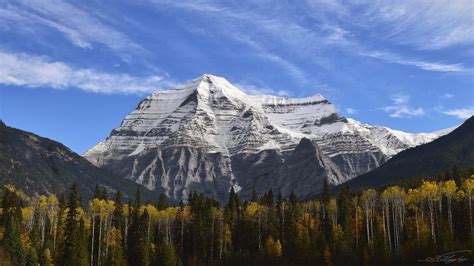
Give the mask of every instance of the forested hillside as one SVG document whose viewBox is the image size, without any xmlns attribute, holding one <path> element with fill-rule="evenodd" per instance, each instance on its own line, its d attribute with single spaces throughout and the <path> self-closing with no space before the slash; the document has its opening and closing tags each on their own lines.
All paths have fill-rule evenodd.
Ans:
<svg viewBox="0 0 474 266">
<path fill-rule="evenodd" d="M 269 191 L 260 198 L 254 193 L 250 202 L 241 202 L 232 189 L 227 205 L 221 209 L 214 199 L 206 198 L 199 194 L 192 194 L 188 204 L 174 207 L 168 205 L 164 196 L 160 196 L 156 203 L 144 203 L 138 190 L 134 199 L 125 205 L 120 192 L 112 200 L 98 189 L 93 199 L 85 207 L 80 203 L 76 183 L 71 188 L 67 199 L 55 195 L 30 197 L 11 186 L 3 188 L 0 230 L 2 265 L 223 265 L 388 265 L 417 264 L 439 254 L 454 251 L 463 251 L 455 255 L 455 262 L 472 263 L 471 251 L 474 246 L 474 231 L 472 217 L 472 197 L 474 193 L 474 176 L 460 180 L 424 181 L 421 186 L 409 189 L 392 186 L 380 191 L 370 189 L 356 193 L 345 187 L 335 197 L 331 197 L 326 180 L 319 200 L 300 202 L 293 193 L 286 199 Z"/>
<path fill-rule="evenodd" d="M 96 167 L 79 155 L 60 143 L 28 132 L 6 126 L 0 119 L 0 184 L 13 184 L 29 195 L 40 194 L 59 193 L 66 191 L 73 181 L 77 181 L 78 189 L 85 198 L 88 199 L 92 197 L 96 184 L 102 184 L 108 193 L 114 194 L 117 190 L 121 190 L 127 198 L 135 193 L 136 189 L 139 185 L 132 181 L 115 176 L 102 169 Z M 143 194 L 146 199 L 151 199 L 156 192 L 153 193 L 143 188 Z"/>
</svg>

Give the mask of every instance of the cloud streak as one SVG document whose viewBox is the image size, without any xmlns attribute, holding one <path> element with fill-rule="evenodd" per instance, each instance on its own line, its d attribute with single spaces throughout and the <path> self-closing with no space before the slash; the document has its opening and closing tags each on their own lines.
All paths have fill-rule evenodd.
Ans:
<svg viewBox="0 0 474 266">
<path fill-rule="evenodd" d="M 421 50 L 436 50 L 461 45 L 472 45 L 474 42 L 474 29 L 473 25 L 474 21 L 473 15 L 474 11 L 474 6 L 471 0 L 464 0 L 452 1 L 448 0 L 426 1 L 417 1 L 380 0 L 376 1 L 362 1 L 362 5 L 355 5 L 364 9 L 365 19 L 371 22 L 371 25 L 376 25 L 384 29 L 387 34 L 380 36 L 399 44 L 411 46 Z"/>
<path fill-rule="evenodd" d="M 426 71 L 448 73 L 446 72 L 472 74 L 474 70 L 459 63 L 447 63 L 438 61 L 420 60 L 386 51 L 382 48 L 373 45 L 367 46 L 365 37 L 352 34 L 351 30 L 361 30 L 376 33 L 378 37 L 395 44 L 408 44 L 419 49 L 436 49 L 450 47 L 454 45 L 474 43 L 474 32 L 472 15 L 473 7 L 468 2 L 462 0 L 455 4 L 445 1 L 434 2 L 410 1 L 406 2 L 394 1 L 362 1 L 350 4 L 339 1 L 311 0 L 306 1 L 296 7 L 280 1 L 270 2 L 263 1 L 249 5 L 226 5 L 212 0 L 192 1 L 180 1 L 154 0 L 155 8 L 171 7 L 189 12 L 199 16 L 205 12 L 206 16 L 221 22 L 213 24 L 219 33 L 247 43 L 265 58 L 287 68 L 296 79 L 302 81 L 308 77 L 305 71 L 296 66 L 295 59 L 308 61 L 325 69 L 330 69 L 331 61 L 327 57 L 327 52 L 331 49 L 337 48 L 347 53 L 375 58 L 386 62 L 413 67 Z M 304 17 L 313 19 L 311 28 L 299 17 Z M 298 11 L 302 15 L 296 17 L 286 10 Z M 292 61 L 282 60 L 285 54 L 291 54 Z"/>
<path fill-rule="evenodd" d="M 275 95 L 283 97 L 289 97 L 290 93 L 288 91 L 284 90 L 275 90 L 270 88 L 258 87 L 254 85 L 251 85 L 243 83 L 237 83 L 234 85 L 246 93 L 250 95 Z"/>
<path fill-rule="evenodd" d="M 474 108 L 462 108 L 458 109 L 454 109 L 445 111 L 443 111 L 444 114 L 456 117 L 460 119 L 467 119 L 474 115 Z"/>
<path fill-rule="evenodd" d="M 418 108 L 409 106 L 409 101 L 410 97 L 407 95 L 399 94 L 391 96 L 392 105 L 386 106 L 381 109 L 390 114 L 388 115 L 393 118 L 408 118 L 419 117 L 425 115 L 425 112 L 423 108 L 419 107 Z"/>
<path fill-rule="evenodd" d="M 33 88 L 42 87 L 50 87 L 56 89 L 61 89 L 76 88 L 89 92 L 109 94 L 115 93 L 128 94 L 141 94 L 162 89 L 160 88 L 171 86 L 172 82 L 159 75 L 155 75 L 143 77 L 138 77 L 125 74 L 114 74 L 102 72 L 92 69 L 72 67 L 63 62 L 52 61 L 45 57 L 33 56 L 25 54 L 6 53 L 0 51 L 0 84 L 7 85 L 21 86 Z"/>
<path fill-rule="evenodd" d="M 474 69 L 465 67 L 461 64 L 447 64 L 440 62 L 429 62 L 420 60 L 406 59 L 391 53 L 379 51 L 365 52 L 361 51 L 360 54 L 366 56 L 397 64 L 411 66 L 427 71 L 442 72 L 454 72 L 461 73 L 470 74 L 474 73 Z"/>
<path fill-rule="evenodd" d="M 94 44 L 102 44 L 114 50 L 123 52 L 138 51 L 143 51 L 142 47 L 133 41 L 127 36 L 113 27 L 106 24 L 100 19 L 81 8 L 71 4 L 61 1 L 16 1 L 6 4 L 0 5 L 0 22 L 15 30 L 28 30 L 33 33 L 35 27 L 42 25 L 59 32 L 75 46 L 86 49 L 91 49 Z"/>
</svg>

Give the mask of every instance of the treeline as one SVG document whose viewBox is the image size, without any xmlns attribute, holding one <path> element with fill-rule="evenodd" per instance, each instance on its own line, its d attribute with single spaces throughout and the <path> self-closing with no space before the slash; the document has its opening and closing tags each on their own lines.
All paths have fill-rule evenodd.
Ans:
<svg viewBox="0 0 474 266">
<path fill-rule="evenodd" d="M 260 197 L 253 193 L 251 200 L 242 202 L 232 188 L 227 206 L 220 208 L 216 200 L 192 193 L 189 197 L 187 205 L 168 206 L 166 197 L 161 194 L 156 203 L 142 203 L 139 190 L 134 200 L 125 204 L 119 191 L 114 199 L 109 199 L 103 189 L 97 187 L 94 199 L 84 206 L 74 183 L 66 200 L 65 194 L 29 197 L 12 186 L 5 186 L 2 197 L 0 236 L 0 265 L 403 265 L 413 265 L 426 258 L 452 251 L 467 250 L 461 255 L 472 262 L 470 253 L 473 249 L 474 237 L 472 202 L 474 187 L 474 175 L 466 179 L 434 181 L 425 181 L 416 188 L 405 189 L 398 186 L 392 186 L 379 191 L 371 189 L 355 193 L 346 186 L 333 198 L 325 180 L 320 199 L 301 203 L 293 193 L 287 199 L 270 191 Z"/>
</svg>

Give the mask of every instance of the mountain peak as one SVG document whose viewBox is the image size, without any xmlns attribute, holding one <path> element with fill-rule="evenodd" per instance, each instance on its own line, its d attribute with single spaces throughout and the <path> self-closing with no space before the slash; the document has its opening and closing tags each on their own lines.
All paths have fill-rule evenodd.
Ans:
<svg viewBox="0 0 474 266">
<path fill-rule="evenodd" d="M 224 78 L 208 74 L 204 74 L 199 77 L 169 90 L 154 93 L 143 100 L 134 111 L 127 115 L 118 128 L 114 129 L 108 138 L 85 153 L 85 157 L 98 166 L 114 171 L 118 175 L 133 180 L 151 189 L 164 189 L 178 199 L 187 194 L 187 189 L 196 189 L 193 184 L 201 184 L 201 177 L 207 177 L 211 180 L 228 180 L 221 182 L 241 187 L 244 192 L 249 188 L 242 179 L 250 176 L 246 174 L 239 175 L 237 156 L 242 159 L 248 167 L 249 160 L 253 158 L 278 164 L 288 153 L 297 154 L 295 162 L 302 156 L 309 152 L 332 163 L 324 163 L 325 167 L 329 167 L 337 178 L 330 179 L 334 183 L 339 183 L 369 171 L 382 164 L 390 157 L 402 150 L 427 142 L 437 137 L 429 135 L 417 136 L 380 127 L 367 125 L 339 116 L 334 105 L 319 94 L 304 98 L 289 98 L 266 95 L 249 95 L 232 84 Z M 224 196 L 229 187 L 214 187 L 206 189 Z M 176 184 L 177 180 L 186 180 L 180 188 L 168 185 Z M 269 154 L 282 154 L 282 158 L 265 157 Z M 127 167 L 117 167 L 117 165 L 127 165 Z"/>
<path fill-rule="evenodd" d="M 228 92 L 232 92 L 236 93 L 241 96 L 246 95 L 243 91 L 233 85 L 227 80 L 225 78 L 209 74 L 206 73 L 198 77 L 179 85 L 172 87 L 170 90 L 157 92 L 153 93 L 159 95 L 165 93 L 171 93 L 174 91 L 197 91 L 201 93 L 206 93 L 218 91 L 222 91 L 224 90 Z"/>
</svg>

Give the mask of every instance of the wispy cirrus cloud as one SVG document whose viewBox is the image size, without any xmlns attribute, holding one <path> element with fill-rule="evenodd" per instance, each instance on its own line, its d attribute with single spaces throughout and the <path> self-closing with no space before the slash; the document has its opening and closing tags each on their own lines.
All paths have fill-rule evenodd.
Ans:
<svg viewBox="0 0 474 266">
<path fill-rule="evenodd" d="M 410 118 L 417 117 L 425 115 L 424 109 L 420 107 L 411 107 L 409 104 L 410 97 L 408 95 L 400 94 L 396 94 L 391 97 L 392 104 L 384 107 L 381 109 L 389 114 L 391 118 Z"/>
<path fill-rule="evenodd" d="M 407 2 L 393 1 L 361 1 L 350 3 L 340 1 L 310 0 L 291 5 L 283 1 L 265 1 L 248 4 L 227 5 L 215 0 L 185 1 L 154 0 L 156 8 L 170 7 L 190 12 L 197 16 L 205 16 L 220 22 L 211 24 L 218 30 L 212 33 L 229 36 L 239 41 L 245 42 L 260 53 L 262 58 L 270 59 L 276 64 L 286 67 L 299 82 L 309 80 L 307 70 L 298 66 L 297 59 L 315 64 L 322 68 L 329 68 L 333 61 L 326 56 L 330 50 L 336 48 L 353 55 L 373 57 L 386 62 L 413 67 L 432 72 L 472 74 L 474 70 L 459 63 L 448 63 L 440 61 L 422 60 L 409 56 L 388 51 L 371 43 L 367 45 L 365 35 L 355 34 L 351 31 L 367 31 L 390 43 L 402 45 L 406 44 L 416 48 L 429 50 L 449 47 L 454 45 L 474 43 L 474 21 L 472 17 L 473 5 L 462 0 L 455 4 L 450 1 L 411 1 Z M 296 10 L 300 16 L 293 15 Z"/>
<path fill-rule="evenodd" d="M 288 97 L 291 96 L 289 91 L 283 90 L 276 90 L 269 88 L 263 87 L 259 87 L 254 85 L 243 83 L 237 83 L 234 85 L 246 93 L 250 95 L 275 95 L 284 97 Z"/>
<path fill-rule="evenodd" d="M 416 67 L 420 69 L 428 71 L 441 72 L 453 72 L 470 74 L 474 73 L 474 69 L 465 67 L 461 64 L 447 64 L 440 62 L 429 62 L 420 60 L 412 59 L 407 59 L 397 55 L 387 52 L 377 51 L 373 51 L 369 52 L 361 51 L 360 54 L 366 56 L 386 61 L 392 63 Z"/>
<path fill-rule="evenodd" d="M 459 109 L 454 109 L 443 111 L 444 114 L 456 117 L 460 119 L 467 119 L 474 115 L 474 108 L 461 108 Z"/>
<path fill-rule="evenodd" d="M 5 29 L 9 28 L 14 31 L 26 31 L 35 35 L 35 28 L 39 26 L 44 26 L 59 32 L 74 45 L 81 48 L 88 49 L 92 48 L 94 44 L 102 44 L 114 50 L 124 52 L 143 51 L 142 47 L 116 28 L 105 23 L 98 17 L 93 15 L 82 8 L 76 5 L 62 1 L 54 1 L 47 0 L 43 1 L 10 1 L 0 4 L 0 21 Z"/>
<path fill-rule="evenodd" d="M 142 77 L 133 76 L 126 74 L 105 73 L 93 69 L 83 68 L 75 68 L 63 62 L 52 61 L 46 57 L 34 56 L 26 54 L 9 53 L 0 51 L 0 84 L 28 87 L 32 88 L 41 87 L 48 87 L 58 89 L 76 88 L 90 92 L 110 94 L 112 93 L 133 94 L 141 94 L 155 91 L 173 84 L 163 76 L 157 75 Z"/>
<path fill-rule="evenodd" d="M 355 5 L 362 8 L 364 21 L 371 22 L 365 26 L 374 25 L 383 29 L 381 37 L 399 44 L 408 45 L 423 50 L 436 50 L 458 45 L 472 45 L 474 42 L 474 29 L 473 25 L 474 21 L 473 15 L 474 11 L 474 6 L 472 0 L 464 0 L 452 1 L 448 0 L 426 1 L 415 1 L 380 0 L 376 1 L 363 1 Z"/>
<path fill-rule="evenodd" d="M 199 29 L 199 22 L 192 27 L 186 29 L 198 34 L 209 34 L 216 38 L 224 37 L 248 46 L 253 50 L 256 56 L 283 68 L 292 77 L 297 81 L 304 84 L 315 83 L 315 78 L 308 74 L 308 71 L 301 67 L 299 61 L 307 58 L 309 52 L 314 56 L 330 45 L 336 45 L 345 41 L 345 36 L 350 33 L 339 27 L 331 25 L 321 25 L 321 29 L 316 31 L 308 28 L 295 21 L 285 10 L 288 6 L 282 2 L 271 3 L 267 2 L 254 2 L 245 6 L 238 4 L 225 5 L 221 2 L 209 0 L 199 1 L 182 1 L 154 0 L 154 7 L 158 9 L 171 8 L 190 13 L 204 20 L 203 24 L 207 28 Z M 330 63 L 321 58 L 313 62 L 324 68 Z M 207 23 L 212 20 L 211 24 Z"/>
<path fill-rule="evenodd" d="M 474 6 L 471 0 L 460 0 L 456 1 L 446 0 L 429 1 L 417 0 L 409 1 L 387 0 L 366 0 L 349 2 L 342 0 L 307 0 L 309 9 L 316 17 L 324 17 L 328 20 L 336 20 L 343 21 L 360 29 L 378 33 L 375 37 L 397 44 L 405 45 L 421 50 L 437 50 L 459 45 L 472 45 L 474 41 L 473 15 Z"/>
</svg>

